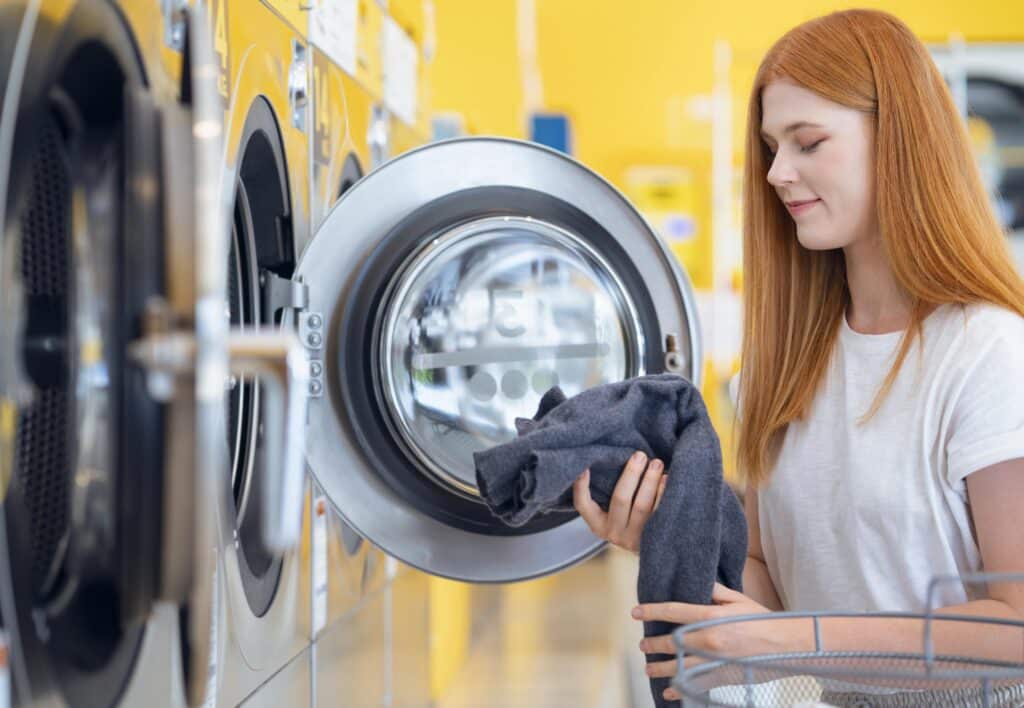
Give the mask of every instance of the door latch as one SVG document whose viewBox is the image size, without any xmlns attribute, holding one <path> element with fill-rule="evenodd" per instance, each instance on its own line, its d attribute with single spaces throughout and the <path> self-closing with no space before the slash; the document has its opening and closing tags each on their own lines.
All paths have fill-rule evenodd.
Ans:
<svg viewBox="0 0 1024 708">
<path fill-rule="evenodd" d="M 372 108 L 370 123 L 367 136 L 367 143 L 370 153 L 371 169 L 374 169 L 388 160 L 390 148 L 390 118 L 388 110 L 382 105 L 376 103 Z"/>
<path fill-rule="evenodd" d="M 685 362 L 681 353 L 678 348 L 678 338 L 676 334 L 668 333 L 665 338 L 664 368 L 667 373 L 674 373 L 683 376 L 685 369 Z"/>
<path fill-rule="evenodd" d="M 291 108 L 291 120 L 292 126 L 304 132 L 307 132 L 308 79 L 308 63 L 307 58 L 308 48 L 297 40 L 292 40 L 292 61 L 289 72 L 288 81 L 289 100 Z"/>
<path fill-rule="evenodd" d="M 166 45 L 173 50 L 180 53 L 184 51 L 187 18 L 188 0 L 160 0 L 164 31 L 164 40 Z"/>
</svg>

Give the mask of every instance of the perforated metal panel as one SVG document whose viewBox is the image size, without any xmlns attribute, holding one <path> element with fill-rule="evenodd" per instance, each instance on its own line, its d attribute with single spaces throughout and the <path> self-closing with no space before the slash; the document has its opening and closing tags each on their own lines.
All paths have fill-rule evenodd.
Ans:
<svg viewBox="0 0 1024 708">
<path fill-rule="evenodd" d="M 47 119 L 42 126 L 38 153 L 35 158 L 30 201 L 22 216 L 22 271 L 24 287 L 27 295 L 44 295 L 65 298 L 69 287 L 69 269 L 70 251 L 67 237 L 68 233 L 69 201 L 70 187 L 60 129 L 53 114 L 48 114 Z"/>
<path fill-rule="evenodd" d="M 46 386 L 41 384 L 31 405 L 22 410 L 18 423 L 15 469 L 24 491 L 30 527 L 33 590 L 37 595 L 43 592 L 57 565 L 60 545 L 68 529 L 68 477 L 70 466 L 68 418 L 70 404 L 65 375 Z M 22 216 L 21 271 L 27 297 L 49 303 L 52 313 L 64 321 L 55 324 L 64 332 L 47 331 L 39 342 L 44 352 L 52 349 L 58 339 L 67 336 L 67 298 L 70 287 L 69 207 L 70 187 L 60 129 L 53 115 L 49 113 L 42 127 L 38 153 L 35 160 L 30 197 Z M 25 353 L 30 359 L 37 346 Z"/>
</svg>

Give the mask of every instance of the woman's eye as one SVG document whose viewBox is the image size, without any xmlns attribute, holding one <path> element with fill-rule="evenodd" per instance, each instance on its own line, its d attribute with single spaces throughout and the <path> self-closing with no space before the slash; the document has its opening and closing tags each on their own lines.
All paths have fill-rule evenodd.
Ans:
<svg viewBox="0 0 1024 708">
<path fill-rule="evenodd" d="M 801 148 L 801 153 L 809 153 L 814 151 L 825 139 L 823 138 L 807 146 Z"/>
</svg>

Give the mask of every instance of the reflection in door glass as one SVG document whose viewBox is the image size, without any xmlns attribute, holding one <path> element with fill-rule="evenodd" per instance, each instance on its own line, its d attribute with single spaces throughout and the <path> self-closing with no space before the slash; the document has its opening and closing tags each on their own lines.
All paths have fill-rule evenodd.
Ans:
<svg viewBox="0 0 1024 708">
<path fill-rule="evenodd" d="M 587 388 L 640 374 L 642 338 L 634 306 L 612 266 L 580 238 L 558 227 L 526 218 L 492 217 L 461 226 L 433 240 L 404 266 L 384 310 L 379 353 L 380 390 L 396 431 L 419 462 L 435 479 L 466 495 L 477 496 L 471 453 L 515 437 L 515 418 L 534 416 L 542 394 L 557 384 L 569 397 Z"/>
</svg>

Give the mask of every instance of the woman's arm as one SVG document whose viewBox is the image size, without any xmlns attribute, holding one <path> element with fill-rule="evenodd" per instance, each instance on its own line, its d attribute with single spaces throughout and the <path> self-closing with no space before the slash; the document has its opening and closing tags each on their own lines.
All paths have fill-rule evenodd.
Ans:
<svg viewBox="0 0 1024 708">
<path fill-rule="evenodd" d="M 748 551 L 742 577 L 744 593 L 770 610 L 782 610 L 783 608 L 776 589 L 770 577 L 763 555 L 760 536 L 757 492 L 755 488 L 749 486 L 745 492 L 744 505 L 748 528 Z"/>
</svg>

